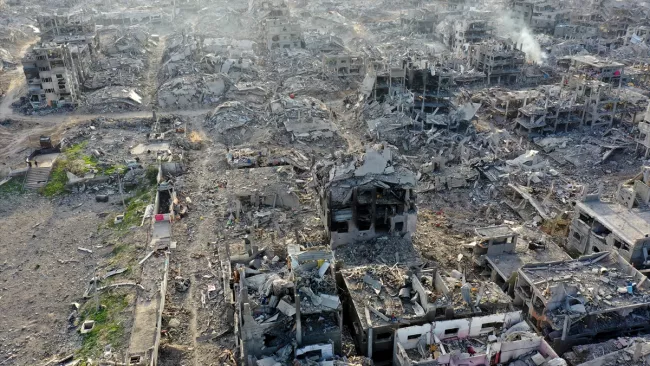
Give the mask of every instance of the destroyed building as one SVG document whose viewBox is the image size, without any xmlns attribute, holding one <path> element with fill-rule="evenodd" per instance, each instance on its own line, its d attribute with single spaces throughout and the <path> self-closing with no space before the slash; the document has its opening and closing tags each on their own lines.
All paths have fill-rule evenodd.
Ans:
<svg viewBox="0 0 650 366">
<path fill-rule="evenodd" d="M 245 244 L 245 254 L 234 253 L 229 257 L 233 267 L 233 286 L 235 306 L 235 326 L 243 364 L 253 364 L 254 360 L 284 362 L 319 354 L 319 361 L 330 361 L 335 353 L 341 353 L 342 307 L 338 296 L 333 266 L 334 260 L 332 252 L 315 248 L 304 250 L 295 245 L 288 247 L 288 255 L 286 261 L 277 257 L 269 258 L 263 250 L 259 252 L 249 244 Z"/>
<path fill-rule="evenodd" d="M 519 269 L 515 287 L 515 305 L 522 306 L 524 315 L 536 330 L 545 334 L 555 350 L 562 353 L 572 346 L 588 343 L 603 336 L 612 336 L 637 332 L 648 331 L 650 324 L 647 317 L 650 306 L 650 293 L 645 282 L 647 278 L 616 252 L 617 251 L 597 253 L 571 260 L 537 263 L 527 263 Z"/>
<path fill-rule="evenodd" d="M 492 36 L 492 31 L 491 26 L 488 20 L 481 16 L 469 16 L 471 17 L 459 19 L 453 25 L 447 34 L 444 35 L 446 42 L 452 51 L 463 54 L 468 54 L 469 46 L 481 43 L 491 38 Z"/>
<path fill-rule="evenodd" d="M 639 113 L 643 111 L 647 103 L 647 99 L 630 91 L 623 92 L 614 88 L 611 84 L 595 80 L 587 80 L 576 75 L 564 77 L 560 85 L 547 86 L 544 91 L 543 97 L 539 97 L 533 102 L 519 108 L 517 117 L 515 121 L 517 129 L 524 130 L 529 134 L 538 134 L 546 132 L 554 133 L 562 130 L 566 131 L 579 127 L 586 126 L 592 129 L 596 128 L 611 127 L 618 121 L 626 121 L 635 122 Z"/>
<path fill-rule="evenodd" d="M 365 74 L 365 61 L 363 57 L 359 56 L 345 55 L 338 54 L 336 55 L 323 55 L 323 67 L 324 71 L 341 77 L 352 76 L 359 76 Z"/>
<path fill-rule="evenodd" d="M 568 71 L 571 73 L 581 75 L 588 79 L 600 81 L 611 84 L 616 87 L 620 86 L 624 73 L 625 65 L 619 62 L 609 61 L 603 60 L 595 56 L 589 55 L 585 55 L 583 56 L 574 56 L 569 58 L 569 67 Z"/>
<path fill-rule="evenodd" d="M 554 33 L 556 25 L 568 21 L 572 10 L 563 7 L 562 3 L 545 0 L 526 0 L 522 1 L 518 0 L 513 2 L 512 8 L 515 18 L 522 20 L 525 25 L 538 32 L 549 33 Z"/>
<path fill-rule="evenodd" d="M 93 54 L 99 51 L 99 38 L 96 31 L 94 22 L 90 19 L 77 14 L 60 15 L 54 14 L 42 14 L 37 17 L 38 24 L 42 42 L 53 42 L 59 44 L 85 44 L 89 46 L 89 51 Z"/>
<path fill-rule="evenodd" d="M 402 166 L 393 151 L 387 147 L 379 145 L 368 149 L 362 157 L 353 157 L 336 162 L 322 162 L 318 164 L 315 178 L 318 182 L 321 215 L 330 245 L 334 249 L 340 245 L 351 244 L 357 241 L 363 241 L 386 235 L 408 238 L 415 232 L 417 216 L 414 190 L 416 183 L 415 174 Z"/>
<path fill-rule="evenodd" d="M 22 61 L 23 68 L 28 86 L 29 101 L 34 109 L 46 107 L 60 107 L 68 105 L 75 105 L 80 97 L 79 75 L 74 65 L 72 50 L 77 47 L 50 43 L 34 47 L 26 53 Z"/>
<path fill-rule="evenodd" d="M 636 177 L 620 185 L 616 193 L 614 202 L 608 202 L 601 200 L 598 194 L 584 196 L 582 200 L 576 202 L 573 219 L 569 231 L 566 248 L 579 254 L 589 254 L 610 251 L 618 252 L 624 259 L 637 268 L 648 268 L 650 264 L 650 211 L 648 207 L 650 200 L 650 167 L 645 166 Z"/>
<path fill-rule="evenodd" d="M 422 323 L 444 316 L 449 303 L 448 299 L 435 289 L 435 270 L 425 270 L 417 274 L 400 267 L 395 268 L 382 265 L 370 265 L 368 266 L 341 270 L 339 284 L 345 294 L 344 298 L 345 318 L 359 352 L 377 361 L 391 359 L 394 343 L 394 332 L 405 324 Z"/>
<path fill-rule="evenodd" d="M 266 14 L 263 21 L 264 27 L 264 37 L 266 45 L 269 50 L 288 48 L 305 48 L 301 27 L 296 18 L 292 17 L 290 10 L 285 2 L 281 1 L 279 4 L 268 2 L 263 2 L 264 8 Z"/>
<path fill-rule="evenodd" d="M 95 30 L 95 23 L 78 15 L 42 15 L 37 18 L 41 33 L 41 38 L 39 43 L 28 50 L 22 60 L 24 72 L 27 80 L 29 101 L 33 108 L 72 106 L 77 104 L 80 97 L 84 82 L 91 77 L 91 65 L 92 59 L 99 51 L 99 38 Z"/>
<path fill-rule="evenodd" d="M 566 366 L 566 362 L 560 358 L 543 338 L 533 332 L 524 320 L 522 313 L 518 311 L 465 319 L 440 321 L 402 328 L 396 331 L 393 365 L 404 366 L 422 366 L 445 365 L 453 366 L 470 365 L 535 365 Z"/>
<path fill-rule="evenodd" d="M 570 258 L 563 250 L 550 240 L 543 240 L 543 238 L 522 238 L 519 232 L 521 228 L 516 230 L 504 225 L 475 229 L 476 240 L 468 245 L 472 254 L 472 259 L 475 264 L 487 268 L 491 280 L 500 286 L 506 292 L 512 296 L 514 285 L 513 281 L 520 267 L 528 263 L 532 263 L 565 260 Z"/>
<path fill-rule="evenodd" d="M 563 358 L 572 366 L 598 366 L 609 365 L 613 366 L 617 365 L 636 366 L 642 366 L 650 363 L 650 338 L 647 334 L 629 337 L 619 337 L 603 342 L 571 347 L 571 351 L 564 353 Z"/>
<path fill-rule="evenodd" d="M 425 60 L 422 61 L 410 63 L 406 74 L 406 84 L 408 88 L 413 94 L 414 99 L 413 108 L 421 113 L 432 113 L 436 111 L 442 114 L 448 113 L 451 102 L 453 82 L 453 75 L 451 71 L 443 67 L 437 67 Z"/>
<path fill-rule="evenodd" d="M 526 58 L 526 54 L 518 48 L 517 50 L 517 45 L 510 41 L 498 39 L 492 39 L 472 46 L 470 47 L 471 59 L 471 64 L 479 71 L 485 73 L 488 85 L 493 84 L 513 84 L 519 81 Z"/>
<path fill-rule="evenodd" d="M 650 156 L 650 103 L 643 119 L 643 121 L 639 122 L 638 126 L 639 132 L 639 136 L 636 142 L 635 152 L 640 147 L 645 148 L 644 155 L 645 159 Z"/>
<path fill-rule="evenodd" d="M 633 26 L 628 28 L 625 38 L 625 45 L 633 44 L 637 44 L 647 42 L 650 38 L 650 26 L 639 25 L 641 26 Z"/>
</svg>

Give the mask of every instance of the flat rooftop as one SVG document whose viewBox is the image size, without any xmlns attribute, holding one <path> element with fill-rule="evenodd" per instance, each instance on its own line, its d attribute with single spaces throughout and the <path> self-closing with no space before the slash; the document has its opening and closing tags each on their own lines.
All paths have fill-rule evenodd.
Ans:
<svg viewBox="0 0 650 366">
<path fill-rule="evenodd" d="M 345 267 L 370 265 L 374 264 L 379 265 L 402 266 L 419 267 L 423 262 L 423 260 L 411 241 L 403 238 L 386 236 L 363 242 L 358 242 L 339 246 L 334 250 L 336 261 L 341 263 Z"/>
<path fill-rule="evenodd" d="M 483 238 L 494 238 L 512 236 L 517 233 L 507 225 L 500 225 L 502 226 L 497 226 L 478 228 L 475 229 L 475 233 L 479 236 Z"/>
<path fill-rule="evenodd" d="M 581 55 L 577 56 L 573 56 L 571 59 L 575 61 L 587 64 L 593 67 L 622 67 L 625 65 L 619 62 L 611 61 L 607 61 L 591 55 Z"/>
<path fill-rule="evenodd" d="M 489 281 L 480 281 L 467 279 L 466 282 L 470 285 L 471 303 L 476 304 L 477 299 L 481 297 L 478 304 L 479 308 L 492 308 L 495 310 L 511 305 L 512 300 L 496 283 Z M 462 279 L 458 279 L 440 272 L 442 278 L 450 292 L 448 293 L 449 300 L 454 309 L 455 314 L 462 314 L 474 311 L 473 306 L 469 305 L 462 295 L 461 288 L 463 284 Z M 492 309 L 484 309 L 489 312 Z"/>
<path fill-rule="evenodd" d="M 515 253 L 495 255 L 489 255 L 485 258 L 499 274 L 503 278 L 510 278 L 512 274 L 518 271 L 524 264 L 533 263 L 558 261 L 571 259 L 569 255 L 561 248 L 550 240 L 546 241 L 544 249 L 530 249 L 529 246 L 531 240 L 520 234 L 526 230 L 522 227 L 512 229 L 520 233 L 516 243 Z"/>
<path fill-rule="evenodd" d="M 642 346 L 643 354 L 647 355 L 650 350 L 650 335 L 642 335 L 637 337 L 619 337 L 602 342 L 576 346 L 572 347 L 572 350 L 562 355 L 571 365 L 581 366 L 582 365 L 594 365 L 602 360 L 608 365 L 612 365 L 623 364 L 631 366 L 642 366 L 647 365 L 643 357 L 635 362 L 632 358 L 634 350 L 639 342 Z"/>
<path fill-rule="evenodd" d="M 635 305 L 650 304 L 650 292 L 644 282 L 646 277 L 628 263 L 616 252 L 598 253 L 571 260 L 528 264 L 520 269 L 520 274 L 524 275 L 529 283 L 540 291 L 548 303 L 547 308 L 554 313 L 565 313 L 564 297 L 578 300 L 584 307 L 587 313 L 591 313 Z M 633 294 L 627 292 L 628 283 L 639 283 Z"/>
<path fill-rule="evenodd" d="M 359 319 L 363 328 L 367 328 L 382 325 L 396 324 L 405 319 L 415 319 L 422 318 L 425 314 L 422 304 L 410 300 L 416 295 L 411 283 L 412 271 L 403 268 L 384 265 L 373 265 L 342 270 L 341 274 L 348 290 Z M 435 273 L 428 280 L 426 274 L 422 276 L 420 281 L 428 295 L 430 303 L 434 305 L 439 301 L 447 305 L 448 301 L 443 295 L 435 290 L 434 279 Z M 408 289 L 402 292 L 403 297 L 400 296 L 400 289 Z M 366 317 L 366 307 L 368 315 L 370 319 Z M 377 312 L 383 314 L 378 316 Z"/>
<path fill-rule="evenodd" d="M 590 216 L 596 219 L 615 234 L 627 242 L 632 243 L 639 239 L 643 238 L 650 234 L 650 210 L 641 210 L 637 208 L 631 209 L 613 202 L 606 202 L 599 200 L 591 200 L 585 201 L 577 202 L 576 207 Z"/>
</svg>

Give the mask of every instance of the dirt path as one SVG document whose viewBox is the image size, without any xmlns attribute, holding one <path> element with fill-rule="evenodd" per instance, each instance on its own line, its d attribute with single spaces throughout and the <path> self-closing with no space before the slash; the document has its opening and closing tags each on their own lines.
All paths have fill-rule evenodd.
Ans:
<svg viewBox="0 0 650 366">
<path fill-rule="evenodd" d="M 160 366 L 176 365 L 181 364 L 198 366 L 215 365 L 218 357 L 222 352 L 222 345 L 211 340 L 210 334 L 222 332 L 229 324 L 224 318 L 228 312 L 222 294 L 216 298 L 208 298 L 208 289 L 213 285 L 219 289 L 219 259 L 215 256 L 217 239 L 215 233 L 221 218 L 222 205 L 213 203 L 214 180 L 219 172 L 215 165 L 215 156 L 221 156 L 223 152 L 210 141 L 204 141 L 206 148 L 191 153 L 191 168 L 186 174 L 187 179 L 181 192 L 190 196 L 193 203 L 190 209 L 190 215 L 174 226 L 174 238 L 178 243 L 178 249 L 172 253 L 171 267 L 172 271 L 171 276 L 179 276 L 190 279 L 191 285 L 187 293 L 179 293 L 170 287 L 169 291 L 170 295 L 165 310 L 165 314 L 183 314 L 182 324 L 173 335 L 169 344 L 160 353 Z M 203 122 L 202 118 L 194 118 L 189 129 L 205 137 L 202 126 Z M 170 352 L 181 348 L 184 352 Z M 226 348 L 230 349 L 232 345 L 228 344 Z"/>
<path fill-rule="evenodd" d="M 152 107 L 157 101 L 158 79 L 158 71 L 159 73 L 166 42 L 166 36 L 161 36 L 155 48 L 153 49 L 151 54 L 148 59 L 148 69 L 144 85 L 146 85 L 143 91 L 145 98 L 144 104 Z"/>
<path fill-rule="evenodd" d="M 22 87 L 25 83 L 25 75 L 22 66 L 18 66 L 17 68 L 6 73 L 4 76 L 10 79 L 10 83 L 0 104 L 0 120 L 5 119 L 1 117 L 12 113 L 11 104 L 18 99 L 23 88 Z M 25 53 L 33 43 L 35 40 L 28 42 L 21 47 L 17 59 L 22 59 Z"/>
<path fill-rule="evenodd" d="M 6 140 L 6 144 L 0 149 L 0 160 L 24 150 L 30 137 L 36 138 L 43 134 L 48 135 L 59 136 L 62 131 L 79 123 L 87 122 L 100 117 L 123 120 L 145 118 L 151 117 L 152 113 L 149 111 L 140 111 L 120 113 L 98 114 L 65 114 L 38 116 L 27 116 L 16 114 L 9 108 L 8 115 L 0 115 L 0 121 L 10 120 L 14 123 L 21 123 L 35 126 L 22 128 L 20 131 L 9 131 L 0 126 L 0 140 Z M 210 112 L 212 108 L 207 109 L 158 112 L 158 116 L 173 115 L 193 117 L 198 117 Z"/>
</svg>

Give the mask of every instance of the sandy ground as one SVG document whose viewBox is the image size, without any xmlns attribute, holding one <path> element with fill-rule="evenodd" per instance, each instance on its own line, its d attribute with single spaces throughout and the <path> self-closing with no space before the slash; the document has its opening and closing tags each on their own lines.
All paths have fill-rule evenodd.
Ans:
<svg viewBox="0 0 650 366">
<path fill-rule="evenodd" d="M 96 203 L 92 195 L 80 194 L 50 201 L 35 194 L 24 195 L 4 198 L 0 207 L 0 310 L 0 362 L 13 356 L 13 365 L 34 365 L 55 354 L 74 351 L 80 344 L 80 338 L 75 328 L 71 328 L 67 319 L 72 310 L 71 303 L 80 302 L 97 263 L 102 262 L 112 252 L 112 245 L 106 241 L 107 235 L 98 232 L 98 227 L 106 222 L 105 213 L 117 212 L 120 207 L 107 203 Z M 93 250 L 92 254 L 80 251 L 78 246 Z"/>
</svg>

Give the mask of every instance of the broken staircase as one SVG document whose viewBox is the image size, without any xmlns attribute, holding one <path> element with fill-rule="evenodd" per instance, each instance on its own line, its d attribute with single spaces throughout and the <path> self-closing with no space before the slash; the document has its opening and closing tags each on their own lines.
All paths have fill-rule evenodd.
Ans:
<svg viewBox="0 0 650 366">
<path fill-rule="evenodd" d="M 37 189 L 43 187 L 48 181 L 52 167 L 34 167 L 29 169 L 25 182 L 24 187 L 28 189 Z"/>
</svg>

